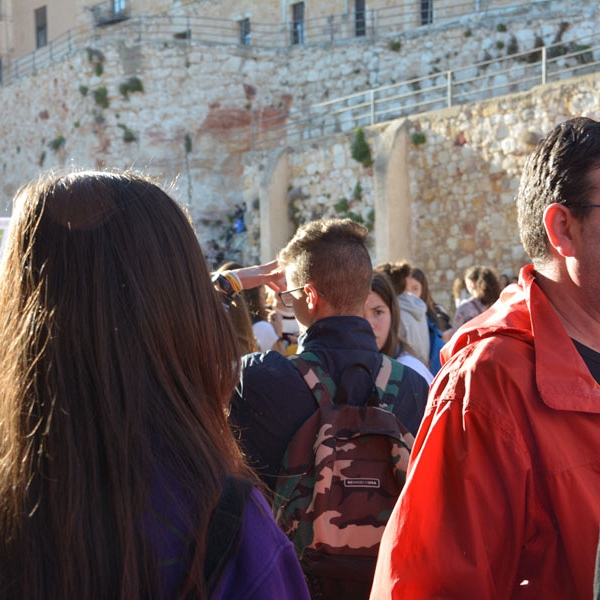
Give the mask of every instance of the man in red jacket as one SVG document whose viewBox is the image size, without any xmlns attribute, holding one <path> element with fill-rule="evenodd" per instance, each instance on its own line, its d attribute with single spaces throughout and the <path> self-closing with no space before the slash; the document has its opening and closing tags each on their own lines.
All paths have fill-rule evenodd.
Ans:
<svg viewBox="0 0 600 600">
<path fill-rule="evenodd" d="M 586 118 L 575 118 L 559 124 L 539 145 L 526 162 L 517 201 L 521 242 L 534 263 L 523 268 L 518 283 L 507 287 L 492 308 L 463 326 L 444 349 L 444 366 L 431 388 L 425 417 L 413 449 L 407 483 L 384 532 L 371 598 L 540 599 L 591 598 L 600 519 L 600 226 L 600 123 Z"/>
</svg>

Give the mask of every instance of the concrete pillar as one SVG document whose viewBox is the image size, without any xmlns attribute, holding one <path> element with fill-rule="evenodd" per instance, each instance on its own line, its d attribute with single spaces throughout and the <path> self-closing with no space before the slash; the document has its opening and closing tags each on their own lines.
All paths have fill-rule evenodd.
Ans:
<svg viewBox="0 0 600 600">
<path fill-rule="evenodd" d="M 262 262 L 266 262 L 275 258 L 279 250 L 284 247 L 291 238 L 294 232 L 292 230 L 293 226 L 289 217 L 289 204 L 288 199 L 289 177 L 288 157 L 286 149 L 282 149 L 277 153 L 272 154 L 259 187 L 260 235 L 260 257 Z"/>
<path fill-rule="evenodd" d="M 409 133 L 410 122 L 405 119 L 393 121 L 383 134 L 374 164 L 375 249 L 375 263 L 411 259 L 412 233 L 411 204 L 408 159 L 410 138 Z"/>
</svg>

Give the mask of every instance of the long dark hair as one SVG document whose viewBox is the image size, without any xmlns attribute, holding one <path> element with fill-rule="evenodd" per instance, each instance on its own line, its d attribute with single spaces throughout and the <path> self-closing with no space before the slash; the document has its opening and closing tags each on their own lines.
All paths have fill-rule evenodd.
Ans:
<svg viewBox="0 0 600 600">
<path fill-rule="evenodd" d="M 409 275 L 421 283 L 421 298 L 425 303 L 427 307 L 427 317 L 441 332 L 449 327 L 449 323 L 439 314 L 439 310 L 434 301 L 432 296 L 427 277 L 423 270 L 414 266 Z"/>
<path fill-rule="evenodd" d="M 487 307 L 491 306 L 498 298 L 501 290 L 498 278 L 495 272 L 492 268 L 484 266 L 474 266 L 466 269 L 464 278 L 468 279 L 474 283 L 475 289 L 474 295 L 479 300 Z"/>
<path fill-rule="evenodd" d="M 0 597 L 18 598 L 153 598 L 164 583 L 160 568 L 162 532 L 175 524 L 188 536 L 183 576 L 172 595 L 205 597 L 203 574 L 207 523 L 228 472 L 245 472 L 241 456 L 227 425 L 226 407 L 237 379 L 238 359 L 234 334 L 209 278 L 203 255 L 187 216 L 161 188 L 140 175 L 90 172 L 46 177 L 22 190 L 16 198 L 13 224 L 0 271 Z"/>
<path fill-rule="evenodd" d="M 380 351 L 382 353 L 394 358 L 405 352 L 410 354 L 416 356 L 415 352 L 409 344 L 400 335 L 400 330 L 401 318 L 399 306 L 394 288 L 388 276 L 381 272 L 374 271 L 371 284 L 371 291 L 377 293 L 386 305 L 390 311 L 391 320 L 391 324 L 389 332 L 385 342 Z"/>
<path fill-rule="evenodd" d="M 407 283 L 407 278 L 410 276 L 412 268 L 410 264 L 405 261 L 393 263 L 381 263 L 375 267 L 375 271 L 384 274 L 390 281 L 396 294 L 399 295 L 405 292 Z"/>
</svg>

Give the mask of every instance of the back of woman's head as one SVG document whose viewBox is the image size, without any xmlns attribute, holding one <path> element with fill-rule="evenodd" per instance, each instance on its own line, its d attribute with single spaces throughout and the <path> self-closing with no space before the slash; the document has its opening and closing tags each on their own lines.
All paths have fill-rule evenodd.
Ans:
<svg viewBox="0 0 600 600">
<path fill-rule="evenodd" d="M 383 274 L 387 276 L 392 284 L 396 294 L 397 295 L 403 294 L 406 288 L 407 280 L 411 272 L 411 265 L 405 261 L 394 263 L 381 263 L 375 267 L 375 271 Z"/>
<path fill-rule="evenodd" d="M 143 533 L 157 492 L 174 512 L 183 511 L 182 521 L 189 529 L 190 537 L 201 539 L 224 476 L 238 464 L 239 452 L 228 430 L 224 409 L 237 379 L 236 342 L 226 315 L 212 287 L 202 253 L 186 215 L 160 187 L 139 175 L 87 172 L 45 178 L 23 189 L 16 198 L 13 222 L 0 273 L 0 587 L 14 583 L 16 597 L 136 597 L 152 595 L 159 583 L 157 550 Z M 203 567 L 203 547 L 190 555 L 190 579 Z"/>
<path fill-rule="evenodd" d="M 468 268 L 465 274 L 465 278 L 473 282 L 474 286 L 474 293 L 475 297 L 482 301 L 487 306 L 491 306 L 498 298 L 500 294 L 500 286 L 498 278 L 493 269 L 485 266 L 476 266 Z"/>
</svg>

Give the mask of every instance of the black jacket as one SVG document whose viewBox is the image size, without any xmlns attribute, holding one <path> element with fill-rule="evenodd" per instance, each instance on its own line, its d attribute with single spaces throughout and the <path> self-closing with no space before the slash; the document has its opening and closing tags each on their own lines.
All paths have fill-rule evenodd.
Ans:
<svg viewBox="0 0 600 600">
<path fill-rule="evenodd" d="M 230 420 L 250 463 L 257 471 L 260 477 L 273 489 L 286 447 L 297 430 L 317 408 L 317 403 L 296 367 L 284 355 L 270 351 L 266 353 L 253 353 L 243 357 L 241 379 L 232 400 Z M 342 374 L 349 365 L 360 363 L 367 367 L 375 380 L 383 358 L 378 349 L 370 324 L 364 318 L 349 316 L 337 316 L 322 319 L 313 324 L 301 339 L 298 352 L 309 351 L 317 355 L 325 372 L 338 384 Z M 423 417 L 428 391 L 428 384 L 422 376 L 405 366 L 402 384 L 393 411 L 414 436 Z M 352 393 L 349 403 L 363 404 L 369 396 L 372 383 L 366 373 L 356 373 L 357 380 L 350 385 Z"/>
</svg>

